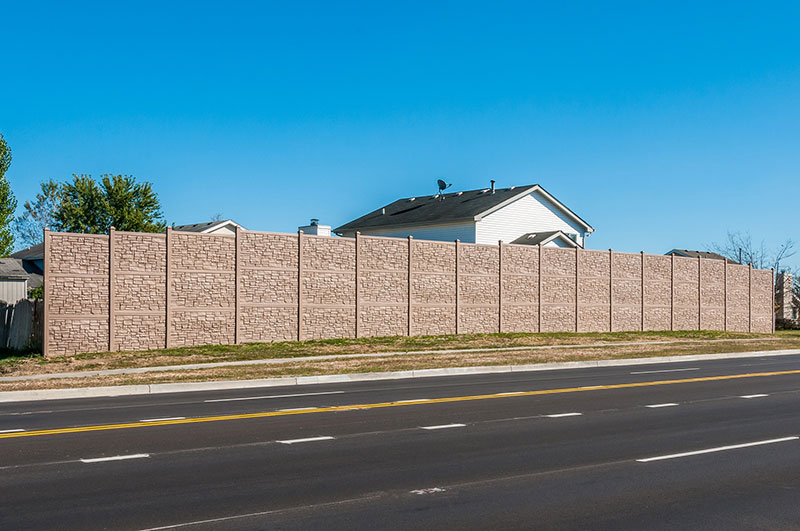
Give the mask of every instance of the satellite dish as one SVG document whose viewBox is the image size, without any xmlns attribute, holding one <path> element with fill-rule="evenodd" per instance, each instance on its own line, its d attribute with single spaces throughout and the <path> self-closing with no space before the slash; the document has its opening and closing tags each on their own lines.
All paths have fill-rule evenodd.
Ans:
<svg viewBox="0 0 800 531">
<path fill-rule="evenodd" d="M 447 183 L 443 180 L 438 178 L 437 182 L 438 186 L 438 193 L 440 194 L 446 189 L 453 185 L 451 184 L 453 183 Z"/>
</svg>

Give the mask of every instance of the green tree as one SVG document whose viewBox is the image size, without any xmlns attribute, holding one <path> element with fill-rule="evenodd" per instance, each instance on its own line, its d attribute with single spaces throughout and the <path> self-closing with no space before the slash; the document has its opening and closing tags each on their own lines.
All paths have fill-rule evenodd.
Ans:
<svg viewBox="0 0 800 531">
<path fill-rule="evenodd" d="M 5 257 L 9 255 L 13 250 L 13 234 L 11 229 L 11 225 L 17 204 L 5 175 L 11 163 L 12 158 L 11 151 L 2 134 L 0 134 L 0 256 Z"/>
<path fill-rule="evenodd" d="M 166 227 L 158 198 L 149 182 L 137 183 L 133 176 L 113 175 L 105 174 L 97 183 L 90 175 L 74 175 L 73 181 L 61 185 L 60 199 L 54 217 L 59 229 L 70 232 L 91 233 L 106 233 L 111 226 L 123 231 L 154 232 L 163 231 Z"/>
<path fill-rule="evenodd" d="M 22 241 L 25 246 L 30 246 L 43 242 L 43 229 L 59 230 L 59 226 L 55 219 L 55 214 L 60 204 L 60 184 L 51 179 L 41 183 L 41 192 L 37 193 L 35 200 L 24 202 L 24 213 L 15 219 L 15 229 L 18 239 Z"/>
</svg>

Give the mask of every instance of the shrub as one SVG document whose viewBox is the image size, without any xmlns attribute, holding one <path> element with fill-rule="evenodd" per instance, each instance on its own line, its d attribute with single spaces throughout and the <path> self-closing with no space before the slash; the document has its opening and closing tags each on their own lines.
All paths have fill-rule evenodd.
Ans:
<svg viewBox="0 0 800 531">
<path fill-rule="evenodd" d="M 781 318 L 776 318 L 775 325 L 775 330 L 800 330 L 800 323 L 797 322 L 791 319 Z"/>
</svg>

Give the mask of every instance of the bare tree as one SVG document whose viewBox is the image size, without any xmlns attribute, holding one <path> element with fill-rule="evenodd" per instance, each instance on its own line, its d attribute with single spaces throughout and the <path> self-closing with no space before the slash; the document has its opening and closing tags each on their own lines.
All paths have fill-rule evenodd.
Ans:
<svg viewBox="0 0 800 531">
<path fill-rule="evenodd" d="M 728 231 L 726 240 L 720 243 L 714 242 L 709 246 L 713 251 L 724 256 L 729 259 L 744 264 L 750 264 L 754 267 L 760 269 L 774 268 L 776 272 L 781 270 L 780 265 L 782 261 L 796 254 L 793 241 L 788 239 L 774 249 L 768 248 L 763 240 L 759 243 L 755 244 L 749 232 Z"/>
<path fill-rule="evenodd" d="M 214 222 L 222 221 L 223 219 L 223 214 L 221 213 L 217 213 L 212 216 L 211 221 Z"/>
</svg>

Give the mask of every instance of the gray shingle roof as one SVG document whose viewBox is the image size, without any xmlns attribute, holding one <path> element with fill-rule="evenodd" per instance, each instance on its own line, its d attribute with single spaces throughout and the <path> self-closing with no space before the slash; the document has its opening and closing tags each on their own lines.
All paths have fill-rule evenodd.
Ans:
<svg viewBox="0 0 800 531">
<path fill-rule="evenodd" d="M 206 229 L 219 224 L 229 221 L 230 220 L 222 220 L 216 221 L 205 222 L 193 224 L 179 225 L 174 225 L 173 230 L 188 232 L 201 232 Z"/>
<path fill-rule="evenodd" d="M 717 253 L 706 251 L 701 251 L 682 249 L 674 249 L 665 254 L 670 255 L 675 254 L 675 255 L 693 258 L 702 258 L 722 260 L 726 260 L 730 264 L 737 264 L 737 262 L 729 259 Z"/>
<path fill-rule="evenodd" d="M 44 248 L 43 243 L 40 243 L 14 253 L 10 255 L 11 258 L 15 258 L 27 260 L 40 260 L 44 258 Z"/>
<path fill-rule="evenodd" d="M 15 280 L 24 280 L 29 278 L 29 273 L 23 268 L 21 259 L 11 258 L 0 259 L 0 279 Z"/>
<path fill-rule="evenodd" d="M 489 188 L 443 194 L 400 199 L 334 229 L 338 233 L 393 226 L 452 222 L 473 220 L 477 216 L 497 206 L 506 201 L 525 194 L 537 188 L 544 190 L 537 184 L 517 187 L 497 188 L 493 194 Z M 564 206 L 560 205 L 576 218 L 581 219 Z M 586 226 L 590 227 L 585 221 L 581 220 Z"/>
<path fill-rule="evenodd" d="M 212 221 L 192 224 L 178 225 L 173 226 L 173 230 L 179 231 L 200 233 L 204 231 L 218 226 L 222 226 L 231 223 L 236 226 L 240 226 L 236 222 L 231 219 L 226 219 L 222 220 Z"/>
</svg>

